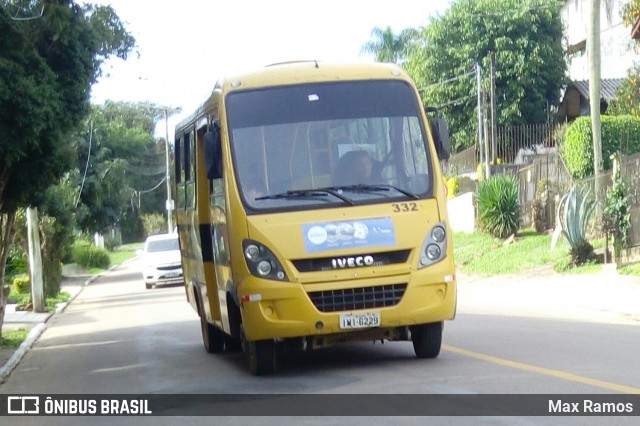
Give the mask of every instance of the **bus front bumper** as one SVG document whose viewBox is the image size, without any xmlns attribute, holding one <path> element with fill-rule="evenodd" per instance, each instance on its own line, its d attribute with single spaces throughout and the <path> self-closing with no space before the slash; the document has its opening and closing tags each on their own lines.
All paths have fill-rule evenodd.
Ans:
<svg viewBox="0 0 640 426">
<path fill-rule="evenodd" d="M 457 294 L 456 281 L 453 275 L 435 277 L 431 274 L 418 274 L 406 277 L 406 287 L 398 302 L 390 306 L 367 307 L 360 309 L 363 305 L 357 301 L 349 308 L 336 311 L 327 311 L 327 306 L 319 306 L 317 299 L 313 303 L 310 293 L 317 293 L 317 288 L 321 287 L 329 300 L 344 297 L 345 293 L 361 299 L 366 303 L 368 289 L 391 285 L 380 280 L 353 281 L 352 283 L 330 284 L 334 289 L 327 289 L 327 285 L 288 283 L 259 280 L 252 277 L 243 283 L 240 295 L 244 331 L 247 339 L 252 341 L 266 339 L 337 335 L 350 336 L 350 341 L 376 334 L 375 330 L 390 330 L 418 324 L 438 322 L 453 319 L 455 315 Z M 345 327 L 344 316 L 369 316 L 378 317 L 378 324 L 372 328 L 360 325 Z"/>
</svg>

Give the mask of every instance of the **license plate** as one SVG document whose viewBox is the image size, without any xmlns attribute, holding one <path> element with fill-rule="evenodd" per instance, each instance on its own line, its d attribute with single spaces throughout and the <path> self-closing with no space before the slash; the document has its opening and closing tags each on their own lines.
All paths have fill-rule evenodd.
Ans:
<svg viewBox="0 0 640 426">
<path fill-rule="evenodd" d="M 362 313 L 340 314 L 340 329 L 352 329 L 363 328 L 376 327 L 380 326 L 380 312 L 365 312 L 367 313 Z"/>
<path fill-rule="evenodd" d="M 169 272 L 171 273 L 167 273 L 166 272 L 165 277 L 169 278 L 176 277 L 180 275 L 178 272 Z"/>
</svg>

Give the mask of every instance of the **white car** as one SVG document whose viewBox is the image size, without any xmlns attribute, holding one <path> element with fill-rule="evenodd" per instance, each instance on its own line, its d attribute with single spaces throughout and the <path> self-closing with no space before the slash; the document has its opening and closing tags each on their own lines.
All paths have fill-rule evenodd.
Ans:
<svg viewBox="0 0 640 426">
<path fill-rule="evenodd" d="M 146 288 L 150 290 L 153 286 L 168 284 L 179 284 L 184 282 L 181 260 L 181 255 L 179 247 L 178 234 L 174 233 L 171 234 L 161 234 L 148 237 L 146 241 L 141 255 L 142 273 Z"/>
</svg>

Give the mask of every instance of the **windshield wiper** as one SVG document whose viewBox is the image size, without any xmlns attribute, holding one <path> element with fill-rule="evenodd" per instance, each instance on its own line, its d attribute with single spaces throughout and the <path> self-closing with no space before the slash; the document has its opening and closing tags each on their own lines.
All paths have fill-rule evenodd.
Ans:
<svg viewBox="0 0 640 426">
<path fill-rule="evenodd" d="M 341 194 L 332 188 L 320 188 L 316 189 L 289 190 L 285 192 L 266 195 L 267 196 L 256 197 L 255 200 L 278 199 L 293 199 L 298 198 L 319 197 L 317 196 L 325 197 L 329 194 L 351 205 L 355 204 L 353 200 Z"/>
<path fill-rule="evenodd" d="M 392 189 L 414 199 L 420 199 L 419 195 L 413 193 L 402 189 L 392 185 L 386 184 L 356 184 L 358 185 L 339 186 L 330 188 L 328 189 L 346 191 L 365 192 L 388 191 Z"/>
</svg>

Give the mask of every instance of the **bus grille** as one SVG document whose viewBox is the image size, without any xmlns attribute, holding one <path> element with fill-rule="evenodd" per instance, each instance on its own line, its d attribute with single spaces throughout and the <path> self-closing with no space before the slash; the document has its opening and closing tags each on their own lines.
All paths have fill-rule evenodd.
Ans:
<svg viewBox="0 0 640 426">
<path fill-rule="evenodd" d="M 333 265 L 332 261 L 335 257 L 327 257 L 323 258 L 297 259 L 291 261 L 298 271 L 302 273 L 340 269 Z M 381 266 L 395 264 L 406 263 L 411 252 L 410 250 L 396 250 L 398 251 L 393 251 L 378 253 L 371 253 L 370 255 L 373 259 L 374 266 Z"/>
<path fill-rule="evenodd" d="M 309 296 L 316 308 L 322 312 L 328 312 L 347 311 L 367 309 L 393 306 L 399 303 L 406 289 L 407 284 L 394 284 L 388 285 L 358 288 L 308 292 Z"/>
</svg>

